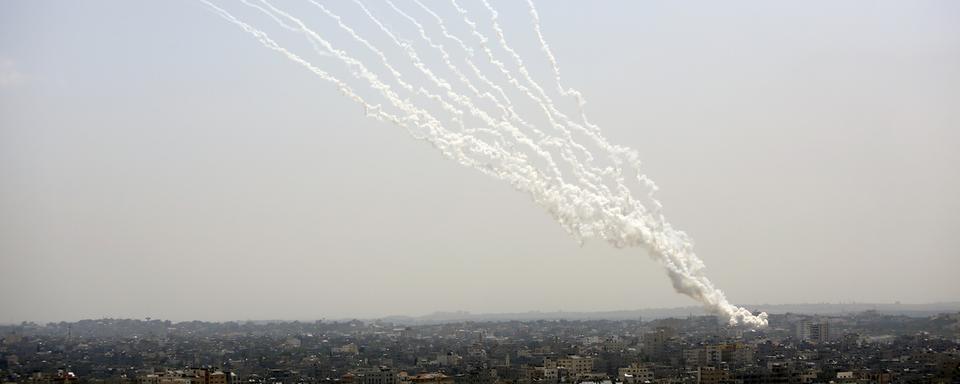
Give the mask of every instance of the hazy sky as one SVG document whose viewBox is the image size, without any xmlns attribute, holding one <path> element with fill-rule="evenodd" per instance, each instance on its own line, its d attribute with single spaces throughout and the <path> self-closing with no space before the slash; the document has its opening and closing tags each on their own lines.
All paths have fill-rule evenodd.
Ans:
<svg viewBox="0 0 960 384">
<path fill-rule="evenodd" d="M 579 246 L 545 212 L 509 186 L 453 163 L 396 127 L 364 118 L 362 109 L 299 66 L 278 56 L 195 1 L 24 1 L 0 1 L 0 322 L 65 320 L 96 317 L 150 317 L 174 319 L 307 319 L 427 313 L 443 309 L 482 312 L 627 309 L 696 304 L 673 290 L 662 268 L 638 249 L 615 250 L 598 240 Z M 737 304 L 858 301 L 887 302 L 956 301 L 960 293 L 960 2 L 946 1 L 750 2 L 600 2 L 538 1 L 544 32 L 561 64 L 566 82 L 586 94 L 589 114 L 611 141 L 638 149 L 672 223 L 693 236 L 712 280 Z M 544 69 L 523 3 L 495 0 L 519 52 Z M 361 33 L 383 40 L 351 2 L 330 2 Z M 325 29 L 331 24 L 319 13 L 293 1 L 278 2 Z M 279 31 L 255 11 L 232 2 L 218 2 L 253 22 Z M 309 47 L 290 33 L 285 41 L 309 54 Z M 387 12 L 380 0 L 368 0 L 372 9 Z M 337 67 L 329 58 L 317 57 L 318 65 Z M 429 2 L 451 15 L 444 2 Z"/>
</svg>

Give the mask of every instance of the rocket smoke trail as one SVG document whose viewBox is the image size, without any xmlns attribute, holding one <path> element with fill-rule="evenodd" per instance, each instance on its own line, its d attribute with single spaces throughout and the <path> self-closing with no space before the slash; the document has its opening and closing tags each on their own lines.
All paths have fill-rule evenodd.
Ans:
<svg viewBox="0 0 960 384">
<path fill-rule="evenodd" d="M 519 53 L 509 45 L 496 11 L 487 0 L 481 0 L 495 37 L 491 39 L 483 34 L 466 9 L 455 0 L 449 1 L 469 30 L 470 38 L 459 37 L 450 31 L 442 17 L 419 0 L 413 2 L 434 20 L 444 39 L 454 42 L 476 82 L 454 62 L 455 53 L 430 37 L 424 24 L 389 0 L 385 0 L 390 9 L 414 26 L 423 42 L 439 54 L 447 72 L 454 74 L 453 82 L 430 68 L 413 44 L 401 38 L 359 0 L 353 1 L 367 18 L 403 52 L 402 58 L 427 79 L 428 85 L 415 86 L 381 50 L 319 2 L 309 0 L 346 33 L 378 58 L 386 73 L 380 74 L 309 28 L 304 21 L 264 0 L 255 5 L 248 0 L 242 3 L 267 15 L 284 29 L 302 34 L 320 52 L 341 62 L 353 78 L 373 90 L 387 105 L 375 104 L 360 96 L 350 85 L 279 44 L 266 33 L 207 0 L 199 0 L 219 16 L 254 37 L 263 46 L 278 53 L 335 86 L 341 93 L 363 107 L 367 116 L 399 126 L 438 149 L 445 157 L 505 182 L 526 193 L 576 239 L 601 238 L 617 248 L 642 247 L 665 268 L 675 290 L 700 302 L 708 311 L 726 317 L 731 325 L 767 326 L 767 313 L 752 314 L 749 310 L 731 304 L 705 275 L 705 265 L 694 253 L 692 240 L 683 232 L 672 227 L 662 212 L 662 204 L 653 196 L 658 187 L 640 169 L 639 155 L 630 148 L 611 144 L 587 118 L 584 108 L 586 102 L 580 91 L 562 86 L 559 65 L 544 37 L 533 0 L 527 0 L 536 40 L 551 68 L 557 93 L 576 100 L 579 118 L 575 120 L 563 113 L 526 67 Z M 504 88 L 512 89 L 534 104 L 548 124 L 538 128 L 529 118 L 519 115 Z M 478 66 L 478 55 L 496 70 L 486 75 Z M 494 44 L 513 62 L 513 71 L 494 52 Z M 469 129 L 463 120 L 470 116 L 484 125 Z M 637 184 L 648 192 L 636 197 L 630 189 Z M 468 92 L 460 93 L 454 85 L 463 86 Z M 484 108 L 479 100 L 486 100 L 491 107 Z M 400 85 L 394 89 L 387 81 Z"/>
<path fill-rule="evenodd" d="M 754 315 L 744 308 L 735 306 L 729 303 L 724 294 L 711 283 L 703 274 L 704 265 L 693 252 L 690 243 L 688 257 L 692 262 L 687 265 L 696 266 L 695 270 L 687 272 L 675 269 L 676 263 L 672 263 L 666 260 L 659 260 L 668 267 L 668 273 L 676 290 L 694 298 L 706 305 L 709 311 L 728 316 L 730 324 L 743 323 L 756 327 L 764 327 L 768 324 L 766 312 Z M 584 110 L 585 100 L 580 92 L 572 88 L 566 88 L 562 85 L 558 61 L 553 54 L 542 33 L 540 18 L 535 6 L 533 0 L 527 0 L 535 32 L 543 52 L 552 66 L 557 89 L 563 96 L 573 96 L 577 100 L 581 118 L 586 126 L 595 129 L 598 134 L 600 128 L 590 123 Z M 651 196 L 657 189 L 656 185 L 639 170 L 639 162 L 632 164 L 640 180 L 650 187 L 650 195 L 659 211 L 660 203 Z M 687 282 L 692 275 L 697 282 Z M 488 3 L 484 0 L 484 4 L 494 12 Z M 660 215 L 659 219 L 665 222 L 664 216 Z M 656 251 L 651 254 L 656 259 Z M 687 238 L 685 234 L 681 238 Z"/>
</svg>

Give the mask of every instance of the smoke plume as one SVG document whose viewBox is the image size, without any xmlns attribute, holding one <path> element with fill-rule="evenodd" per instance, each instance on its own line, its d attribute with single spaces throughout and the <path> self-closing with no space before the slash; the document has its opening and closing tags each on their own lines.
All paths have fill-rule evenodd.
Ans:
<svg viewBox="0 0 960 384">
<path fill-rule="evenodd" d="M 416 138 L 430 143 L 447 158 L 509 184 L 527 194 L 577 240 L 599 238 L 618 248 L 640 247 L 665 268 L 675 290 L 703 304 L 706 309 L 729 320 L 731 325 L 767 326 L 767 313 L 752 314 L 749 310 L 731 304 L 720 289 L 706 277 L 704 262 L 694 253 L 692 240 L 683 232 L 674 228 L 662 213 L 662 205 L 653 195 L 659 187 L 642 172 L 638 153 L 630 148 L 609 143 L 597 125 L 590 123 L 585 112 L 586 101 L 580 92 L 562 85 L 559 64 L 544 37 L 540 19 L 532 0 L 527 0 L 534 34 L 551 71 L 555 96 L 574 98 L 577 104 L 576 119 L 567 115 L 529 70 L 519 52 L 510 45 L 496 9 L 486 0 L 480 1 L 493 37 L 489 38 L 467 10 L 455 0 L 449 4 L 471 35 L 465 37 L 454 34 L 441 14 L 418 0 L 413 0 L 423 14 L 431 16 L 433 30 L 440 29 L 439 39 L 430 36 L 428 25 L 390 0 L 386 0 L 389 9 L 417 32 L 421 46 L 403 38 L 360 0 L 353 0 L 363 15 L 403 54 L 393 58 L 319 2 L 308 0 L 354 41 L 379 60 L 383 74 L 319 34 L 303 20 L 265 0 L 245 0 L 241 3 L 266 15 L 284 29 L 303 35 L 318 52 L 341 62 L 360 86 L 370 87 L 385 105 L 364 98 L 349 84 L 279 44 L 264 31 L 253 26 L 207 0 L 197 0 L 208 6 L 215 14 L 254 37 L 263 46 L 278 53 L 335 86 L 343 94 L 363 107 L 368 116 L 406 129 Z M 520 96 L 540 113 L 523 116 L 508 93 Z M 443 66 L 432 69 L 419 48 L 425 47 L 439 55 Z M 395 61 L 402 60 L 415 69 L 413 74 L 404 73 Z M 534 123 L 535 117 L 546 121 L 541 125 Z M 448 80 L 439 69 L 453 75 Z M 507 53 L 504 61 L 496 51 Z M 495 69 L 487 74 L 481 66 Z M 451 50 L 442 44 L 451 41 Z"/>
</svg>

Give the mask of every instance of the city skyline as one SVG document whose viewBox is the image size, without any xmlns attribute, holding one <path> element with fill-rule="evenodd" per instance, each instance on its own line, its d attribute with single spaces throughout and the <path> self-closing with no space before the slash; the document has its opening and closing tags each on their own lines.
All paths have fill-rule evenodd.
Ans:
<svg viewBox="0 0 960 384">
<path fill-rule="evenodd" d="M 485 314 L 539 310 L 589 311 L 690 306 L 696 302 L 676 292 L 661 265 L 640 248 L 614 249 L 598 239 L 579 244 L 548 214 L 507 185 L 456 164 L 394 126 L 366 119 L 362 108 L 342 98 L 332 86 L 263 47 L 198 1 L 55 3 L 11 0 L 0 8 L 0 323 L 111 317 L 198 319 L 248 319 L 367 318 L 455 309 Z M 660 185 L 658 196 L 671 223 L 691 236 L 712 280 L 734 304 L 826 302 L 956 302 L 960 217 L 960 108 L 960 4 L 933 0 L 907 3 L 889 1 L 807 5 L 740 2 L 689 7 L 663 2 L 619 2 L 585 7 L 566 2 L 538 2 L 544 31 L 563 69 L 565 82 L 584 92 L 587 111 L 612 142 L 637 149 L 645 172 Z M 505 28 L 538 76 L 550 78 L 522 2 L 495 1 Z M 242 4 L 217 3 L 291 41 L 298 53 L 311 54 L 312 46 Z M 306 2 L 276 2 L 293 9 L 339 44 L 352 42 Z M 329 6 L 381 46 L 389 43 L 350 1 Z M 387 19 L 408 40 L 418 36 L 400 17 Z M 349 77 L 348 71 L 328 56 L 314 55 L 313 60 Z M 384 2 L 368 2 L 376 14 L 393 15 Z M 466 3 L 473 13 L 484 15 L 480 3 Z M 568 110 L 576 110 L 573 99 L 558 99 Z M 416 11 L 414 2 L 397 2 Z"/>
<path fill-rule="evenodd" d="M 945 313 L 916 316 L 892 315 L 868 311 L 833 315 L 771 314 L 769 327 L 732 326 L 718 316 L 688 316 L 683 318 L 561 321 L 471 321 L 429 324 L 400 324 L 387 321 L 240 322 L 216 323 L 118 319 L 0 326 L 0 377 L 9 382 L 38 384 L 98 383 L 121 384 L 274 384 L 283 383 L 374 384 L 660 384 L 845 383 L 955 382 L 960 376 L 960 313 Z"/>
<path fill-rule="evenodd" d="M 539 310 L 535 309 L 513 312 L 473 312 L 460 309 L 438 310 L 425 313 L 394 313 L 371 316 L 325 316 L 321 313 L 313 317 L 291 318 L 220 318 L 214 317 L 174 318 L 161 316 L 115 316 L 109 313 L 83 318 L 43 319 L 20 319 L 8 322 L 0 322 L 0 325 L 14 325 L 22 323 L 49 323 L 70 322 L 103 319 L 141 319 L 180 322 L 202 321 L 215 323 L 230 322 L 267 322 L 322 321 L 343 322 L 355 320 L 366 321 L 385 321 L 403 324 L 440 324 L 470 321 L 554 321 L 558 320 L 579 321 L 608 320 L 615 321 L 640 319 L 651 320 L 691 317 L 715 316 L 696 304 L 686 306 L 631 309 L 616 309 L 591 311 L 557 310 Z M 817 316 L 835 316 L 867 311 L 893 315 L 906 315 L 916 317 L 960 311 L 960 301 L 953 302 L 909 303 L 896 302 L 888 303 L 860 303 L 856 302 L 842 303 L 745 304 L 747 308 L 779 315 L 790 314 Z"/>
</svg>

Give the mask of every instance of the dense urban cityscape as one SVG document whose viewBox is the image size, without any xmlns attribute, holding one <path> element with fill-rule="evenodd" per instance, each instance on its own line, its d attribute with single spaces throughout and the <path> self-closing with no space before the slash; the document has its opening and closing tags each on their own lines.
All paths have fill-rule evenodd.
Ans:
<svg viewBox="0 0 960 384">
<path fill-rule="evenodd" d="M 960 312 L 914 316 L 868 311 L 853 314 L 814 315 L 796 314 L 771 314 L 769 327 L 761 330 L 729 326 L 715 316 L 691 316 L 684 318 L 600 320 L 469 321 L 428 324 L 404 324 L 383 320 L 365 321 L 175 322 L 152 319 L 104 319 L 42 324 L 30 323 L 0 326 L 0 374 L 4 383 L 208 384 L 313 383 L 364 384 L 699 383 L 960 383 Z"/>
</svg>

